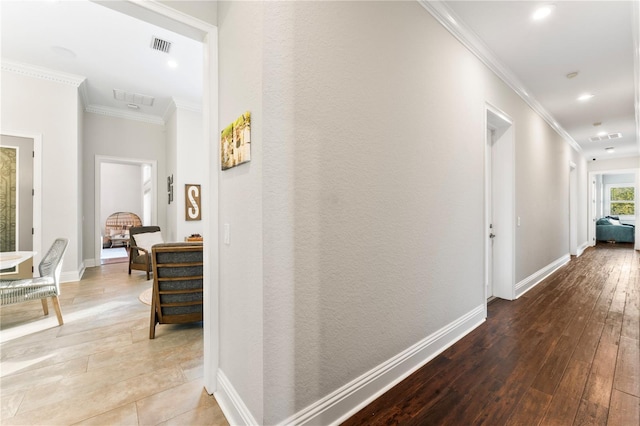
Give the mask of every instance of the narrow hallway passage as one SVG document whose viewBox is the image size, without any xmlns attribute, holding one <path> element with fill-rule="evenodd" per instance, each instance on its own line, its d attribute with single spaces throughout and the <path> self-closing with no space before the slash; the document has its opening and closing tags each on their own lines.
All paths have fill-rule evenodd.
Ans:
<svg viewBox="0 0 640 426">
<path fill-rule="evenodd" d="M 352 417 L 343 425 L 443 425 L 478 424 L 577 425 L 589 424 L 625 425 L 640 424 L 640 368 L 639 331 L 640 303 L 639 286 L 640 254 L 627 244 L 604 244 L 589 249 L 517 300 L 511 302 L 498 299 L 489 305 L 487 322 Z"/>
</svg>

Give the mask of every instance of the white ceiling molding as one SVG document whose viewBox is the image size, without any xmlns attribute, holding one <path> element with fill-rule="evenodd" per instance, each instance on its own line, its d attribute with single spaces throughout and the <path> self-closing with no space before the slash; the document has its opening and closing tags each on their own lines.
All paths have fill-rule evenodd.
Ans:
<svg viewBox="0 0 640 426">
<path fill-rule="evenodd" d="M 83 108 L 85 108 L 85 110 L 88 105 L 90 105 L 89 97 L 88 93 L 86 80 L 80 84 L 80 85 L 78 89 Z"/>
<path fill-rule="evenodd" d="M 109 0 L 91 0 L 91 1 L 134 17 L 144 21 L 167 29 L 197 41 L 203 41 L 207 33 L 216 27 L 213 25 L 163 4 L 153 0 L 148 1 L 130 0 L 117 2 Z"/>
<path fill-rule="evenodd" d="M 11 72 L 22 75 L 54 82 L 73 86 L 77 88 L 86 80 L 86 77 L 68 73 L 53 70 L 46 68 L 22 63 L 2 58 L 1 63 L 1 69 L 5 71 Z"/>
<path fill-rule="evenodd" d="M 474 31 L 465 24 L 447 5 L 440 1 L 417 0 L 428 12 L 471 52 L 476 56 L 503 81 L 513 90 L 536 112 L 574 149 L 580 153 L 584 152 L 577 142 L 556 121 L 537 100 L 531 96 L 526 88 L 513 73 L 500 62 L 486 45 L 477 35 Z"/>
<path fill-rule="evenodd" d="M 165 121 L 157 116 L 137 112 L 129 111 L 98 105 L 90 105 L 85 108 L 85 112 L 91 113 L 137 121 L 160 125 L 165 125 Z"/>
<path fill-rule="evenodd" d="M 633 13 L 632 20 L 633 46 L 634 50 L 634 66 L 635 88 L 635 105 L 636 127 L 636 135 L 637 141 L 640 141 L 640 6 L 637 2 L 633 2 L 632 9 Z M 640 155 L 640 142 L 639 145 L 639 153 Z"/>
<path fill-rule="evenodd" d="M 163 115 L 163 119 L 165 122 L 169 120 L 170 116 L 178 109 L 198 113 L 202 113 L 202 106 L 201 104 L 177 99 L 172 97 L 170 102 L 167 107 Z"/>
</svg>

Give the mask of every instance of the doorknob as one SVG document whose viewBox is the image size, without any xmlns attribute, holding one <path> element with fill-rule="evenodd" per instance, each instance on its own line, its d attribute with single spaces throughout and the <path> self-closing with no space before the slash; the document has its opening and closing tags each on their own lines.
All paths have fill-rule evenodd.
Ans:
<svg viewBox="0 0 640 426">
<path fill-rule="evenodd" d="M 493 239 L 494 237 L 495 239 L 496 235 L 492 233 L 490 233 L 489 238 Z"/>
</svg>

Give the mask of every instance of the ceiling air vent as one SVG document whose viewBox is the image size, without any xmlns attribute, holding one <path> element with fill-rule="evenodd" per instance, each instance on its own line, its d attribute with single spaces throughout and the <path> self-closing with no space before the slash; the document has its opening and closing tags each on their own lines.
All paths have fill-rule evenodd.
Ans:
<svg viewBox="0 0 640 426">
<path fill-rule="evenodd" d="M 133 104 L 147 106 L 153 106 L 155 98 L 152 96 L 142 94 L 134 93 L 130 93 L 123 90 L 117 89 L 113 89 L 113 95 L 116 100 L 125 102 L 129 104 Z"/>
<path fill-rule="evenodd" d="M 154 36 L 152 39 L 152 43 L 151 46 L 153 50 L 155 50 L 166 53 L 169 53 L 172 43 Z"/>
<path fill-rule="evenodd" d="M 591 137 L 588 139 L 592 142 L 595 142 L 608 140 L 621 138 L 623 134 L 619 133 L 612 133 L 606 135 Z"/>
</svg>

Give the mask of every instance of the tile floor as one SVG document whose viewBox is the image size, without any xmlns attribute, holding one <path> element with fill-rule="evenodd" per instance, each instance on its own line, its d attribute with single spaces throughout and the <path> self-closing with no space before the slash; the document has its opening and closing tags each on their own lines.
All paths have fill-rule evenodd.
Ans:
<svg viewBox="0 0 640 426">
<path fill-rule="evenodd" d="M 65 324 L 59 327 L 51 303 L 49 317 L 43 316 L 41 302 L 36 301 L 1 307 L 0 315 L 0 425 L 229 425 L 214 398 L 206 393 L 203 387 L 203 332 L 201 323 L 186 325 L 157 325 L 155 340 L 148 340 L 150 307 L 138 301 L 138 295 L 151 285 L 142 272 L 135 271 L 129 277 L 126 262 L 87 269 L 81 282 L 63 284 L 60 301 Z"/>
</svg>

